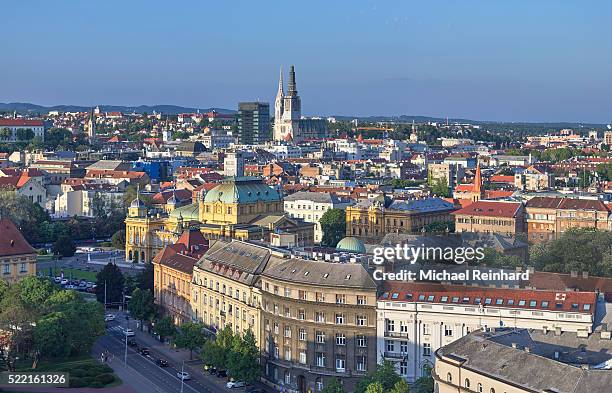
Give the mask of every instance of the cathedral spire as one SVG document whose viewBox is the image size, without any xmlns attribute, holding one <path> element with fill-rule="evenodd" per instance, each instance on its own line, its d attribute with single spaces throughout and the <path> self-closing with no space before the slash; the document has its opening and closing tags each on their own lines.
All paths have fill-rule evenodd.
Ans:
<svg viewBox="0 0 612 393">
<path fill-rule="evenodd" d="M 278 91 L 277 96 L 282 97 L 284 96 L 283 76 L 282 66 L 280 67 L 279 78 Z"/>
<path fill-rule="evenodd" d="M 297 95 L 297 89 L 295 75 L 295 70 L 293 65 L 291 65 L 290 70 L 289 77 L 288 90 L 288 95 L 293 96 Z"/>
</svg>

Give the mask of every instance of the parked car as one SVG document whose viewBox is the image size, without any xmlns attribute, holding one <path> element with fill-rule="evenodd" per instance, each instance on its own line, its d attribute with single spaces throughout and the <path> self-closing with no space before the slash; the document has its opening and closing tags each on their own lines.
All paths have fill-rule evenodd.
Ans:
<svg viewBox="0 0 612 393">
<path fill-rule="evenodd" d="M 65 279 L 61 279 L 60 282 L 61 285 L 67 285 L 69 282 L 69 280 L 64 278 Z"/>
<path fill-rule="evenodd" d="M 212 375 L 216 375 L 217 373 L 217 369 L 214 367 L 212 367 L 208 369 L 209 373 Z"/>
<path fill-rule="evenodd" d="M 247 386 L 245 385 L 247 384 L 243 381 L 231 381 L 226 383 L 226 387 L 231 389 L 232 388 L 239 388 Z"/>
<path fill-rule="evenodd" d="M 127 344 L 127 345 L 132 347 L 136 347 L 138 346 L 137 342 L 133 339 L 128 339 Z"/>
<path fill-rule="evenodd" d="M 105 322 L 114 321 L 115 319 L 115 315 L 113 314 L 106 314 L 105 317 Z"/>
<path fill-rule="evenodd" d="M 57 284 L 61 283 L 62 279 L 61 277 L 57 276 L 58 277 L 54 277 L 53 281 Z"/>
<path fill-rule="evenodd" d="M 218 370 L 216 374 L 218 376 L 216 377 L 222 378 L 226 378 L 227 376 L 227 371 L 225 370 Z"/>
<path fill-rule="evenodd" d="M 245 393 L 265 393 L 263 389 L 262 388 L 254 387 L 247 387 L 245 391 Z"/>
<path fill-rule="evenodd" d="M 188 372 L 180 371 L 176 374 L 179 379 L 184 380 L 190 380 L 191 378 L 190 374 Z"/>
<path fill-rule="evenodd" d="M 168 362 L 165 359 L 159 358 L 157 359 L 156 360 L 156 364 L 160 367 L 166 367 L 168 366 Z"/>
<path fill-rule="evenodd" d="M 148 354 L 150 353 L 148 348 L 146 347 L 141 347 L 139 351 L 141 355 L 146 356 L 150 355 Z"/>
</svg>

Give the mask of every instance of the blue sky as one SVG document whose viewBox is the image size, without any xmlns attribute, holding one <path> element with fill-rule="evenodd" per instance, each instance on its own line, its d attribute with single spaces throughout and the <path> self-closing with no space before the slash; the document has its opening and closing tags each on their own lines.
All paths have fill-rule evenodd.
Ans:
<svg viewBox="0 0 612 393">
<path fill-rule="evenodd" d="M 459 117 L 486 120 L 612 122 L 612 1 L 472 1 L 468 0 L 446 1 L 183 1 L 33 1 L 7 0 L 1 5 L 0 44 L 4 55 L 0 59 L 0 102 L 20 101 L 41 104 L 117 105 L 168 104 L 202 107 L 236 108 L 239 101 L 256 100 L 272 101 L 276 91 L 279 66 L 294 64 L 305 115 L 421 115 Z"/>
</svg>

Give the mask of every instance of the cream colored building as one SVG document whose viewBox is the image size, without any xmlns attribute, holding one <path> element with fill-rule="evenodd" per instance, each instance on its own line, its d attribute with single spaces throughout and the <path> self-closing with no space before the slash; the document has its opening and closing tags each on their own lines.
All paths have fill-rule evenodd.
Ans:
<svg viewBox="0 0 612 393">
<path fill-rule="evenodd" d="M 36 275 L 36 251 L 27 241 L 11 220 L 7 218 L 0 218 L 0 274 L 1 279 L 9 283 L 14 283 L 28 276 Z"/>
<path fill-rule="evenodd" d="M 434 351 L 476 330 L 501 326 L 547 330 L 551 335 L 569 332 L 587 335 L 593 330 L 596 296 L 594 292 L 560 292 L 519 289 L 455 286 L 439 284 L 411 283 L 384 288 L 378 299 L 377 315 L 378 351 L 379 361 L 385 359 L 394 362 L 398 373 L 411 382 L 424 375 L 424 368 L 434 365 Z"/>
<path fill-rule="evenodd" d="M 192 319 L 201 322 L 214 332 L 222 329 L 226 326 L 230 326 L 234 332 L 242 334 L 250 329 L 254 334 L 258 344 L 261 345 L 261 331 L 260 308 L 261 303 L 260 274 L 268 263 L 272 254 L 270 249 L 260 246 L 236 240 L 228 242 L 218 240 L 213 242 L 210 248 L 194 267 L 193 272 L 191 300 Z"/>
</svg>

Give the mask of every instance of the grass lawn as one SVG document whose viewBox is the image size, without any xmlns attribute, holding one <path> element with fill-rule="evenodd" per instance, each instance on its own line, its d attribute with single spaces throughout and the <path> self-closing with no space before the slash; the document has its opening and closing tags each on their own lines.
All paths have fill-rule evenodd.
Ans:
<svg viewBox="0 0 612 393">
<path fill-rule="evenodd" d="M 96 276 L 97 272 L 82 270 L 74 268 L 53 268 L 53 276 L 60 276 L 62 269 L 64 273 L 64 278 L 71 279 L 69 278 L 76 279 L 84 279 L 87 281 L 96 282 Z M 37 273 L 48 276 L 49 272 L 49 269 L 42 269 Z"/>
</svg>

